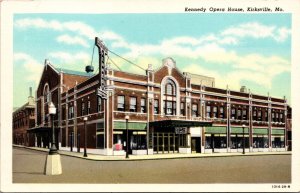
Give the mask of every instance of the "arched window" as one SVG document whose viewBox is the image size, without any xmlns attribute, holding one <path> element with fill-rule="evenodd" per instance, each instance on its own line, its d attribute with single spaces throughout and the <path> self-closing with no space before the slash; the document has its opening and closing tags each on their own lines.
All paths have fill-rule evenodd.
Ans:
<svg viewBox="0 0 300 193">
<path fill-rule="evenodd" d="M 46 103 L 50 102 L 50 93 L 48 84 L 46 84 L 44 88 L 44 94 L 43 92 L 44 98 L 44 103 Z"/>
<path fill-rule="evenodd" d="M 171 80 L 169 79 L 166 84 L 165 87 L 165 95 L 171 95 L 176 96 L 176 94 L 175 83 Z"/>
<path fill-rule="evenodd" d="M 176 115 L 176 86 L 174 82 L 170 79 L 168 79 L 165 84 L 164 99 L 164 113 L 167 115 Z M 171 96 L 173 97 L 170 97 Z"/>
</svg>

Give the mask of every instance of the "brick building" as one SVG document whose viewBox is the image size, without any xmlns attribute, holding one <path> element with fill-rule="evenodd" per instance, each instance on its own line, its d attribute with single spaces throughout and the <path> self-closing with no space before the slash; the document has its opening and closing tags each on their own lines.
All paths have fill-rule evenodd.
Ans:
<svg viewBox="0 0 300 193">
<path fill-rule="evenodd" d="M 35 103 L 34 98 L 32 95 L 32 89 L 30 86 L 29 93 L 28 102 L 26 103 L 21 107 L 17 109 L 13 112 L 12 124 L 13 128 L 13 144 L 31 146 L 35 144 L 30 144 L 29 136 L 27 132 L 28 129 L 34 127 L 35 123 L 35 119 L 34 115 L 35 111 Z"/>
<path fill-rule="evenodd" d="M 226 89 L 215 88 L 214 78 L 187 73 L 182 73 L 176 66 L 176 62 L 171 58 L 166 58 L 159 69 L 154 70 L 150 64 L 144 75 L 141 75 L 115 70 L 106 65 L 102 68 L 100 73 L 95 75 L 54 68 L 49 62 L 45 62 L 45 67 L 36 94 L 36 126 L 28 130 L 34 137 L 34 144 L 38 146 L 49 147 L 50 123 L 47 106 L 51 100 L 58 109 L 54 119 L 59 149 L 76 151 L 84 146 L 84 127 L 86 123 L 87 133 L 87 143 L 88 153 L 96 153 L 108 155 L 125 155 L 127 134 L 125 117 L 128 116 L 128 137 L 129 153 L 134 154 L 178 153 L 188 153 L 199 152 L 203 153 L 222 152 L 238 152 L 242 151 L 244 136 L 246 152 L 267 151 L 287 151 L 287 116 L 289 107 L 285 99 L 253 94 L 243 87 L 239 92 Z M 107 93 L 107 98 L 98 97 L 97 92 L 104 80 Z M 88 119 L 85 123 L 83 117 Z"/>
</svg>

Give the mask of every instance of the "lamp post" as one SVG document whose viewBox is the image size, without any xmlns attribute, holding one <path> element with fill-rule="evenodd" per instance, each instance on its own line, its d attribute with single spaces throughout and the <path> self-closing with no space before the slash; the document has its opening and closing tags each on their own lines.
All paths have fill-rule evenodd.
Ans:
<svg viewBox="0 0 300 193">
<path fill-rule="evenodd" d="M 52 121 L 52 142 L 50 150 L 46 160 L 45 174 L 48 175 L 60 175 L 62 172 L 62 170 L 60 156 L 57 150 L 55 143 L 56 143 L 55 138 L 54 118 L 54 116 L 56 113 L 56 108 L 53 103 L 52 101 L 49 105 L 49 111 L 48 111 L 51 116 Z"/>
<path fill-rule="evenodd" d="M 129 158 L 128 151 L 128 145 L 129 147 L 128 138 L 128 124 L 129 116 L 127 115 L 125 116 L 126 124 L 126 158 Z"/>
<path fill-rule="evenodd" d="M 84 148 L 84 155 L 82 156 L 87 157 L 87 151 L 86 153 L 87 143 L 87 135 L 86 122 L 88 119 L 89 118 L 85 117 L 83 119 L 84 121 L 84 125 L 85 135 L 85 139 L 84 143 L 85 141 Z"/>
<path fill-rule="evenodd" d="M 243 154 L 245 154 L 245 138 L 244 133 L 245 125 L 242 125 L 243 131 Z"/>
<path fill-rule="evenodd" d="M 52 142 L 51 147 L 49 153 L 49 155 L 53 155 L 57 154 L 57 150 L 56 146 L 55 135 L 54 120 L 54 116 L 56 113 L 56 108 L 53 103 L 52 101 L 49 106 L 49 113 L 51 117 L 52 127 Z"/>
</svg>

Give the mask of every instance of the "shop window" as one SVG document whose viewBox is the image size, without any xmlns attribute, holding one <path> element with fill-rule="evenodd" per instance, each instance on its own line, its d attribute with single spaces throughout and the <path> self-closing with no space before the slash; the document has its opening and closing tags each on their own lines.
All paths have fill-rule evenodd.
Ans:
<svg viewBox="0 0 300 193">
<path fill-rule="evenodd" d="M 213 108 L 213 118 L 217 118 L 217 113 L 218 109 L 215 105 Z"/>
<path fill-rule="evenodd" d="M 135 97 L 130 97 L 130 112 L 136 112 L 137 110 L 137 98 Z"/>
<path fill-rule="evenodd" d="M 238 109 L 237 112 L 237 118 L 238 120 L 242 120 L 242 114 L 241 109 Z"/>
<path fill-rule="evenodd" d="M 118 102 L 117 110 L 120 111 L 125 111 L 125 96 L 118 96 L 117 101 L 118 99 L 117 104 Z"/>
<path fill-rule="evenodd" d="M 231 119 L 235 119 L 236 114 L 236 110 L 237 109 L 233 108 L 231 110 Z"/>
<path fill-rule="evenodd" d="M 155 99 L 154 102 L 154 114 L 158 114 L 159 112 L 159 103 L 158 99 Z"/>
<path fill-rule="evenodd" d="M 283 148 L 285 147 L 284 142 L 284 136 L 272 136 L 272 148 Z"/>
<path fill-rule="evenodd" d="M 147 99 L 143 98 L 141 100 L 141 113 L 146 113 L 146 100 Z"/>
<path fill-rule="evenodd" d="M 205 134 L 205 149 L 212 149 L 212 141 L 211 134 Z"/>
<path fill-rule="evenodd" d="M 100 112 L 101 110 L 102 103 L 101 99 L 102 98 L 98 96 L 97 99 L 97 112 Z"/>
<path fill-rule="evenodd" d="M 253 135 L 253 148 L 267 148 L 269 147 L 268 142 L 268 136 L 266 135 Z"/>
<path fill-rule="evenodd" d="M 244 138 L 242 134 L 237 134 L 235 135 L 231 135 L 231 143 L 230 148 L 233 149 L 239 149 L 243 148 L 243 141 L 245 137 L 245 148 L 249 148 L 249 136 L 247 135 L 244 136 Z"/>
<path fill-rule="evenodd" d="M 87 114 L 90 114 L 90 107 L 91 109 L 90 105 L 90 101 L 88 101 L 87 104 Z"/>
<path fill-rule="evenodd" d="M 213 141 L 214 139 L 214 148 L 225 148 L 227 147 L 226 142 L 226 134 L 214 134 Z"/>
<path fill-rule="evenodd" d="M 132 149 L 137 150 L 142 149 L 146 149 L 146 143 L 147 145 L 146 137 L 146 133 L 144 132 L 133 132 L 133 138 L 132 145 Z"/>
<path fill-rule="evenodd" d="M 81 104 L 81 116 L 85 115 L 85 103 L 83 101 Z"/>
<path fill-rule="evenodd" d="M 247 120 L 247 111 L 248 110 L 244 109 L 242 111 L 242 116 L 243 120 Z"/>
<path fill-rule="evenodd" d="M 184 104 L 182 101 L 180 104 L 180 115 L 184 116 L 185 114 L 185 109 Z"/>
<path fill-rule="evenodd" d="M 192 107 L 192 115 L 193 117 L 197 117 L 198 115 L 198 105 L 197 104 L 193 104 Z"/>
<path fill-rule="evenodd" d="M 208 118 L 212 117 L 210 116 L 211 112 L 211 106 L 207 105 L 209 106 L 206 106 L 206 117 Z"/>
<path fill-rule="evenodd" d="M 224 107 L 220 107 L 220 113 L 219 117 L 222 118 L 224 118 Z"/>
</svg>

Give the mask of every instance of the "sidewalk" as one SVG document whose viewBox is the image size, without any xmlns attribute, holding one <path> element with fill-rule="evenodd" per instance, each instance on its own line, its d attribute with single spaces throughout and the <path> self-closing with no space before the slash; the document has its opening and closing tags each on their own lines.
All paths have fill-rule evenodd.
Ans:
<svg viewBox="0 0 300 193">
<path fill-rule="evenodd" d="M 170 159 L 191 158 L 196 158 L 217 157 L 222 157 L 243 156 L 249 156 L 270 155 L 291 155 L 292 153 L 291 151 L 285 152 L 248 152 L 244 154 L 240 152 L 236 153 L 209 153 L 205 154 L 201 153 L 186 154 L 177 153 L 171 154 L 165 154 L 143 155 L 129 155 L 129 158 L 126 159 L 124 155 L 118 155 L 112 156 L 106 155 L 102 155 L 87 153 L 88 157 L 83 157 L 83 152 L 77 153 L 79 152 L 74 152 L 58 150 L 59 154 L 67 156 L 77 157 L 83 159 L 99 161 L 123 161 L 144 160 L 149 160 Z M 13 145 L 13 147 L 23 148 L 28 149 L 47 152 L 50 150 L 46 148 L 34 147 L 30 147 L 18 145 Z"/>
</svg>

